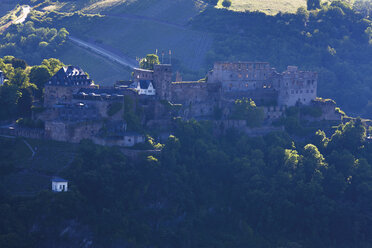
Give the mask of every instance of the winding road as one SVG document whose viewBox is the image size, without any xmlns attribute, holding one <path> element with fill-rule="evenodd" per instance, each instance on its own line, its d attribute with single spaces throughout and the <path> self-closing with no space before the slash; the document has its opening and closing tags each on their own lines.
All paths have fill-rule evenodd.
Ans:
<svg viewBox="0 0 372 248">
<path fill-rule="evenodd" d="M 133 68 L 137 67 L 137 65 L 136 60 L 133 59 L 128 57 L 126 58 L 117 55 L 98 46 L 88 42 L 84 41 L 72 36 L 68 36 L 69 40 L 79 46 L 93 51 L 94 52 L 111 60 L 120 64 L 128 67 Z"/>
</svg>

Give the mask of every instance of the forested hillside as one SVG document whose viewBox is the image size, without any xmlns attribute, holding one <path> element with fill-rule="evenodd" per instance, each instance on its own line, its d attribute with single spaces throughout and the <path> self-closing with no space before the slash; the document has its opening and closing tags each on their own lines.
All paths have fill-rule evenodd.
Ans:
<svg viewBox="0 0 372 248">
<path fill-rule="evenodd" d="M 63 65 L 73 63 L 87 71 L 97 83 L 113 84 L 116 80 L 130 78 L 130 70 L 68 40 L 71 35 L 124 57 L 142 57 L 149 53 L 172 50 L 173 70 L 181 72 L 185 79 L 203 78 L 215 61 L 267 61 L 281 72 L 288 65 L 297 65 L 302 70 L 319 71 L 318 90 L 320 96 L 336 100 L 343 119 L 339 122 L 317 120 L 323 110 L 313 106 L 296 106 L 287 108 L 283 116 L 269 124 L 282 130 L 262 136 L 249 136 L 236 129 L 216 129 L 211 121 L 171 119 L 169 131 L 156 127 L 146 130 L 147 142 L 132 149 L 94 145 L 89 139 L 78 144 L 0 136 L 0 248 L 43 248 L 78 247 L 91 248 L 144 247 L 172 247 L 342 248 L 372 248 L 372 128 L 367 129 L 365 119 L 348 117 L 341 109 L 351 116 L 372 117 L 372 35 L 371 2 L 355 1 L 313 1 L 307 10 L 304 1 L 295 1 L 302 8 L 286 13 L 277 4 L 269 11 L 259 7 L 259 1 L 252 1 L 252 6 L 243 1 L 191 0 L 22 0 L 21 4 L 30 4 L 33 9 L 25 22 L 9 26 L 0 35 L 0 68 L 6 79 L 0 87 L 0 121 L 6 128 L 10 121 L 27 128 L 42 128 L 44 123 L 32 120 L 32 114 L 42 111 L 44 85 Z M 231 120 L 247 120 L 250 128 L 261 126 L 264 120 L 264 111 L 250 99 L 237 99 L 230 115 Z M 123 109 L 123 118 L 133 131 L 143 131 L 140 123 L 142 108 L 130 112 L 130 102 L 124 100 L 114 112 Z M 50 178 L 57 175 L 69 180 L 69 191 L 57 193 L 50 191 Z M 15 7 L 14 0 L 0 2 L 1 15 Z M 325 103 L 334 103 L 329 99 L 317 99 Z M 237 11 L 257 9 L 265 12 Z M 179 105 L 163 101 L 170 106 Z M 134 156 L 124 156 L 125 151 Z"/>
<path fill-rule="evenodd" d="M 285 133 L 274 133 L 264 137 L 250 138 L 233 129 L 220 138 L 214 137 L 209 123 L 185 122 L 175 121 L 174 126 L 174 136 L 170 136 L 161 154 L 129 160 L 118 149 L 98 147 L 88 142 L 83 142 L 72 164 L 60 174 L 70 180 L 70 191 L 65 193 L 42 192 L 32 197 L 15 197 L 8 195 L 5 185 L 1 189 L 1 208 L 0 247 L 58 247 L 76 247 L 82 243 L 87 242 L 95 247 L 317 247 L 370 247 L 372 243 L 371 235 L 372 191 L 372 146 L 366 139 L 366 131 L 359 120 L 339 126 L 330 138 L 320 131 L 307 142 L 295 142 Z M 0 165 L 2 179 L 13 172 L 10 162 L 2 161 Z M 14 153 L 12 142 L 2 142 L 1 156 Z"/>
</svg>

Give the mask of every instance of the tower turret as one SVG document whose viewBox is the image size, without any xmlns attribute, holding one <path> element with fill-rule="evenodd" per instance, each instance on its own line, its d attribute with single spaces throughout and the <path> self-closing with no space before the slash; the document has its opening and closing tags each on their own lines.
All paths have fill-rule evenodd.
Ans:
<svg viewBox="0 0 372 248">
<path fill-rule="evenodd" d="M 160 98 L 158 99 L 170 100 L 171 98 L 171 91 L 170 87 L 172 80 L 172 66 L 169 64 L 161 64 L 157 65 L 154 65 L 153 81 L 156 92 L 156 95 Z"/>
</svg>

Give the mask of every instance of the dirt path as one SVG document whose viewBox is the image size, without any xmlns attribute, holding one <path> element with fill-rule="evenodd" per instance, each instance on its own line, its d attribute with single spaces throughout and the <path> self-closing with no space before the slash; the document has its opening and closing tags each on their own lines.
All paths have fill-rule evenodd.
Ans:
<svg viewBox="0 0 372 248">
<path fill-rule="evenodd" d="M 36 153 L 35 151 L 29 143 L 28 143 L 24 138 L 23 141 L 28 148 L 29 148 L 32 153 L 31 159 L 33 159 Z"/>
</svg>

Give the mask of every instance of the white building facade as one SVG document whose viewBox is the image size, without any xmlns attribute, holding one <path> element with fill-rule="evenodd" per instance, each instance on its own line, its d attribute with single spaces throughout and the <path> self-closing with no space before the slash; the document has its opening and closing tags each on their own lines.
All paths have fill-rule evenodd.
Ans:
<svg viewBox="0 0 372 248">
<path fill-rule="evenodd" d="M 64 179 L 60 178 L 53 178 L 52 181 L 52 191 L 57 192 L 67 192 L 68 190 L 68 181 Z"/>
</svg>

